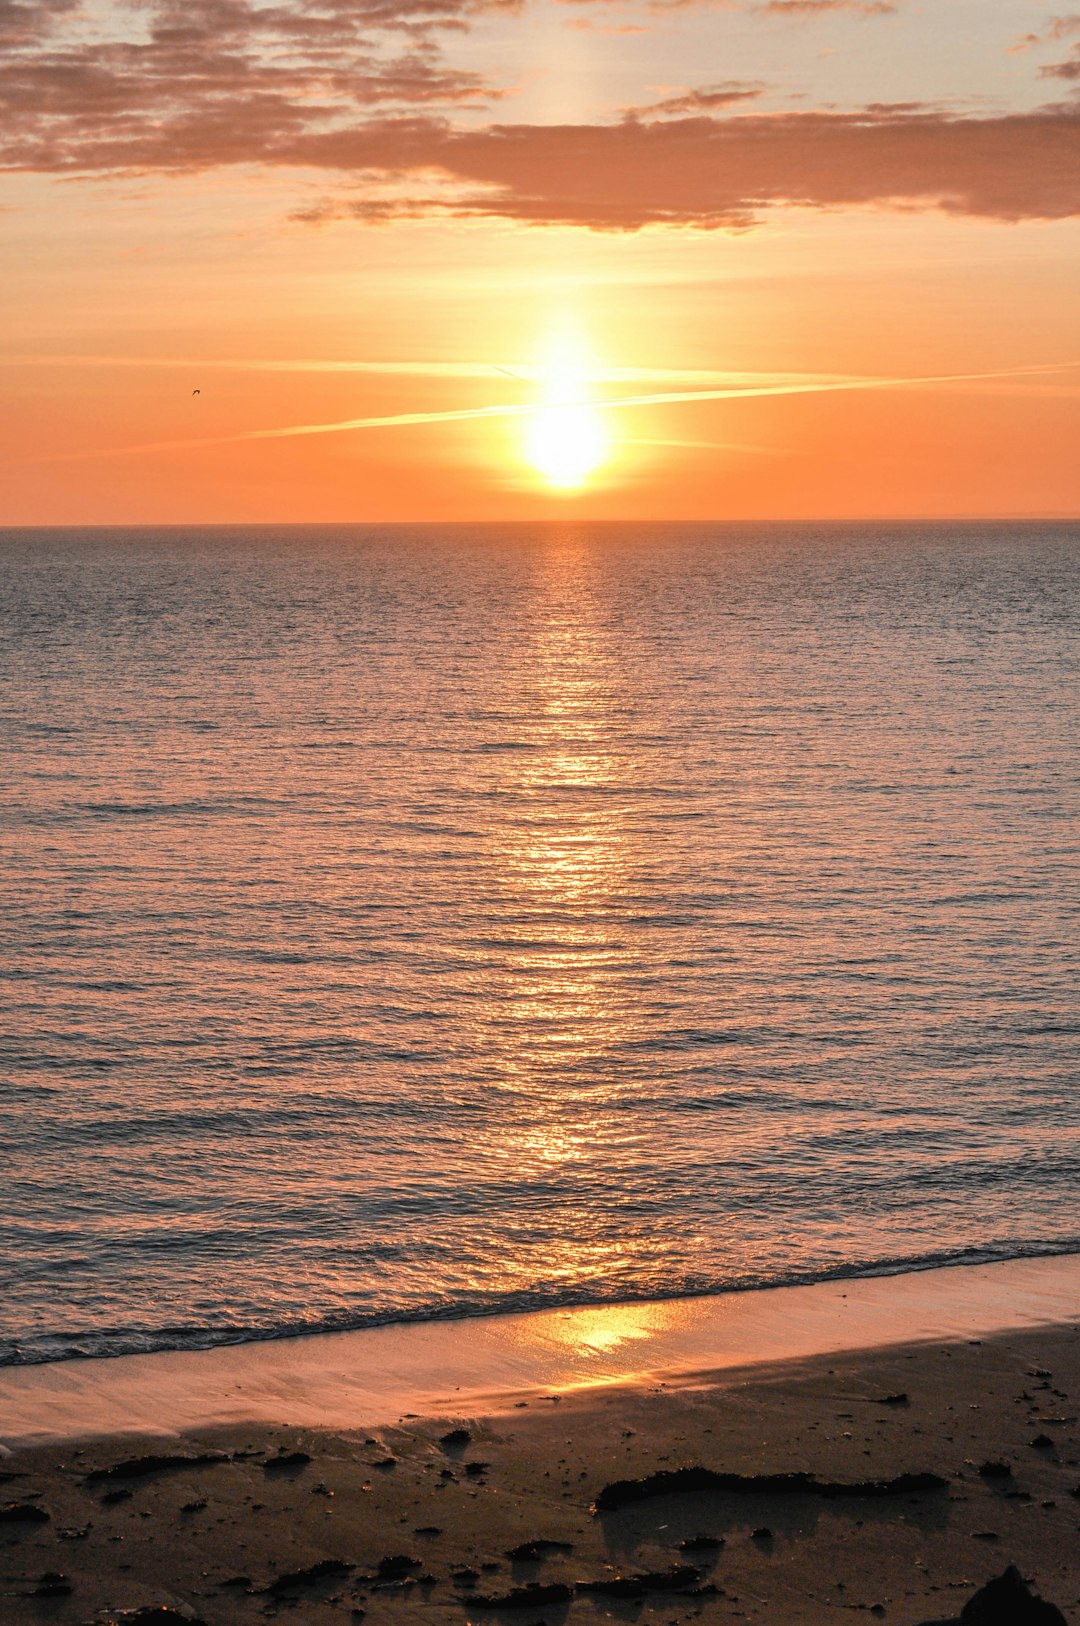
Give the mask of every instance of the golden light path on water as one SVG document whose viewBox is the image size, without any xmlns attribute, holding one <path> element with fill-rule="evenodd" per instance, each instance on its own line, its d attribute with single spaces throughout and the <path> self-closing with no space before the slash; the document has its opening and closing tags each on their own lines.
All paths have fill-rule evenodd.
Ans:
<svg viewBox="0 0 1080 1626">
<path fill-rule="evenodd" d="M 538 549 L 532 565 L 535 609 L 524 658 L 507 672 L 506 707 L 513 707 L 524 732 L 523 751 L 503 754 L 492 790 L 498 802 L 514 808 L 514 816 L 491 822 L 487 869 L 500 893 L 496 909 L 504 933 L 498 965 L 478 973 L 477 1047 L 487 1051 L 509 1108 L 485 1150 L 493 1166 L 511 1170 L 543 1169 L 545 1181 L 590 1159 L 618 1133 L 611 1111 L 618 1089 L 609 1057 L 644 1030 L 635 986 L 635 948 L 626 926 L 627 902 L 639 858 L 625 814 L 630 766 L 613 725 L 627 711 L 634 681 L 625 652 L 592 587 L 589 543 L 569 538 Z M 580 1202 L 556 1256 L 545 1234 L 536 1267 L 565 1282 L 632 1269 L 634 1249 L 613 1239 L 604 1217 Z M 521 1255 L 507 1262 L 506 1287 L 521 1280 Z M 578 1080 L 578 1089 L 567 1090 L 568 1075 Z"/>
</svg>

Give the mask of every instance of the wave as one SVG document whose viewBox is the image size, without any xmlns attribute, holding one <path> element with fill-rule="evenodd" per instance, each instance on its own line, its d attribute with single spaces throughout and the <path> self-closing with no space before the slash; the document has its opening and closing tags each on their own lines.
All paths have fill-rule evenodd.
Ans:
<svg viewBox="0 0 1080 1626">
<path fill-rule="evenodd" d="M 175 1351 L 201 1351 L 219 1347 L 396 1325 L 429 1323 L 570 1308 L 598 1307 L 722 1296 L 735 1292 L 808 1286 L 823 1282 L 903 1275 L 965 1265 L 995 1264 L 1022 1259 L 1080 1255 L 1080 1235 L 1068 1239 L 991 1242 L 922 1254 L 854 1261 L 826 1269 L 752 1275 L 718 1282 L 691 1277 L 671 1285 L 668 1290 L 626 1291 L 624 1286 L 608 1295 L 591 1285 L 573 1289 L 471 1295 L 418 1307 L 347 1311 L 290 1318 L 249 1326 L 165 1326 L 157 1328 L 120 1327 L 85 1331 L 65 1330 L 36 1334 L 20 1342 L 0 1341 L 0 1368 Z"/>
</svg>

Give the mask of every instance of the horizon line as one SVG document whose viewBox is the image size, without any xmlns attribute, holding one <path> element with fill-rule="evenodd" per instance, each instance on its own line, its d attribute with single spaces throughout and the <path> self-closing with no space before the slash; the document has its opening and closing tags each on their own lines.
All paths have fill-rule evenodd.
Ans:
<svg viewBox="0 0 1080 1626">
<path fill-rule="evenodd" d="M 1080 512 L 1049 511 L 1038 513 L 991 513 L 971 512 L 901 515 L 862 514 L 858 515 L 808 514 L 791 517 L 734 517 L 672 518 L 631 516 L 551 515 L 525 517 L 432 519 L 420 518 L 325 520 L 160 520 L 12 522 L 0 521 L 0 537 L 13 532 L 37 531 L 229 530 L 397 528 L 436 527 L 444 529 L 470 527 L 536 527 L 554 524 L 606 527 L 660 525 L 685 528 L 706 526 L 775 528 L 803 525 L 861 526 L 978 525 L 1080 525 Z"/>
</svg>

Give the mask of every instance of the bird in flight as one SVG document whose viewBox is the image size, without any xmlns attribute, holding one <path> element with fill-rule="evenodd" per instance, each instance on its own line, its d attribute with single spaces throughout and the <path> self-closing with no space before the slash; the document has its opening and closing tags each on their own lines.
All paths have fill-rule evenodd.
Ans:
<svg viewBox="0 0 1080 1626">
<path fill-rule="evenodd" d="M 193 396 L 197 395 L 201 395 L 201 389 L 195 388 L 192 392 Z"/>
</svg>

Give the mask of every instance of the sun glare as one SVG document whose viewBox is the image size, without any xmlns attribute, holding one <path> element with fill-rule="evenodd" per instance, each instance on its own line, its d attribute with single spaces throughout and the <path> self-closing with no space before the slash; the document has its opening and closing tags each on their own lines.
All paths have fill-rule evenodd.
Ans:
<svg viewBox="0 0 1080 1626">
<path fill-rule="evenodd" d="M 539 367 L 543 402 L 529 415 L 526 427 L 525 451 L 528 460 L 553 489 L 578 490 L 605 460 L 608 453 L 607 438 L 599 411 L 589 404 L 587 370 L 581 345 L 566 336 L 550 343 Z"/>
</svg>

